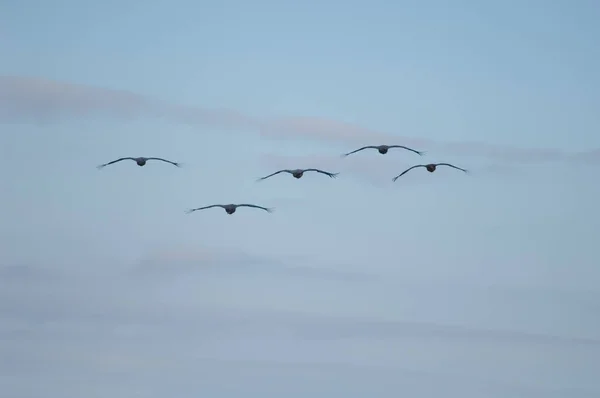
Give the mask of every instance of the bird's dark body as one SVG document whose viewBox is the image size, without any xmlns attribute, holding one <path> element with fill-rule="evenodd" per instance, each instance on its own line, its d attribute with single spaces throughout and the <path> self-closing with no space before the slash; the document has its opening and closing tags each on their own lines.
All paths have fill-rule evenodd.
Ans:
<svg viewBox="0 0 600 398">
<path fill-rule="evenodd" d="M 386 154 L 388 152 L 389 148 L 385 146 L 381 146 L 378 148 L 378 152 L 381 154 Z"/>
<path fill-rule="evenodd" d="M 300 170 L 296 170 L 292 172 L 293 177 L 294 177 L 298 179 L 302 177 L 304 173 L 304 171 Z"/>
<path fill-rule="evenodd" d="M 432 172 L 434 172 L 436 169 L 436 165 L 434 164 L 430 164 L 426 165 L 426 167 L 427 171 Z"/>
<path fill-rule="evenodd" d="M 147 161 L 146 159 L 142 158 L 138 158 L 135 160 L 137 165 L 141 167 L 142 166 L 146 165 Z"/>
<path fill-rule="evenodd" d="M 225 209 L 226 213 L 230 215 L 235 213 L 236 212 L 236 208 L 235 206 L 229 207 L 231 206 L 229 206 L 225 207 Z"/>
</svg>

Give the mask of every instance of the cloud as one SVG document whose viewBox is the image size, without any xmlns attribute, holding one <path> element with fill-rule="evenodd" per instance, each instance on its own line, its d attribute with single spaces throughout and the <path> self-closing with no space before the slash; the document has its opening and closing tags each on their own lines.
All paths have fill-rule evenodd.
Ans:
<svg viewBox="0 0 600 398">
<path fill-rule="evenodd" d="M 0 382 L 6 395 L 13 397 L 39 397 L 45 391 L 64 398 L 78 397 L 92 390 L 96 396 L 126 397 L 187 396 L 207 395 L 215 398 L 245 395 L 300 397 L 321 394 L 362 397 L 374 392 L 381 397 L 396 396 L 399 389 L 418 395 L 439 396 L 446 389 L 459 390 L 464 397 L 492 396 L 592 396 L 600 391 L 595 373 L 600 355 L 598 340 L 459 326 L 437 322 L 424 322 L 377 319 L 312 312 L 274 309 L 275 302 L 259 308 L 245 308 L 242 302 L 264 294 L 271 288 L 244 273 L 248 290 L 242 296 L 230 287 L 230 279 L 239 270 L 233 262 L 249 260 L 243 252 L 235 252 L 229 257 L 225 248 L 213 252 L 208 248 L 186 252 L 178 249 L 152 252 L 142 263 L 165 261 L 164 268 L 175 266 L 174 271 L 191 282 L 184 285 L 168 278 L 157 278 L 152 284 L 110 266 L 111 271 L 88 274 L 84 268 L 68 272 L 32 265 L 1 268 L 0 287 Z M 178 267 L 176 262 L 203 260 L 199 266 L 231 267 L 232 272 L 209 278 Z M 365 301 L 375 291 L 354 290 Z M 309 300 L 312 293 L 310 284 L 304 284 L 304 300 Z M 292 294 L 283 291 L 278 300 L 286 302 Z M 331 281 L 329 286 L 336 295 L 337 281 Z M 253 264 L 260 264 L 258 257 L 251 256 Z M 221 291 L 220 300 L 210 295 Z"/>
<path fill-rule="evenodd" d="M 569 155 L 568 160 L 578 163 L 600 163 L 600 149 L 595 149 L 593 150 L 587 151 L 575 154 Z"/>
<path fill-rule="evenodd" d="M 339 121 L 325 119 L 321 118 L 299 117 L 286 117 L 279 118 L 263 126 L 261 131 L 265 136 L 278 139 L 283 138 L 304 138 L 319 141 L 328 141 L 332 143 L 365 144 L 365 140 L 377 142 L 389 142 L 392 140 L 404 139 L 405 145 L 413 145 L 422 146 L 431 144 L 431 141 L 415 138 L 408 138 L 395 136 Z"/>
<path fill-rule="evenodd" d="M 486 157 L 499 162 L 518 162 L 527 163 L 570 160 L 576 159 L 580 162 L 597 162 L 600 157 L 599 149 L 578 153 L 573 153 L 551 148 L 521 148 L 477 142 L 439 142 L 422 138 L 393 135 L 340 121 L 311 117 L 283 117 L 272 119 L 252 117 L 231 109 L 212 109 L 168 103 L 127 91 L 102 88 L 37 78 L 13 76 L 0 76 L 0 120 L 7 122 L 25 122 L 50 123 L 66 118 L 90 117 L 97 115 L 126 119 L 145 117 L 163 118 L 174 123 L 209 126 L 222 129 L 254 131 L 272 139 L 304 139 L 345 145 L 349 147 L 360 145 L 401 142 L 407 145 L 417 146 L 421 149 L 454 155 L 472 155 Z"/>
<path fill-rule="evenodd" d="M 256 128 L 257 122 L 253 119 L 235 111 L 219 109 L 208 109 L 172 104 L 143 96 L 129 91 L 109 89 L 77 84 L 53 81 L 45 79 L 13 76 L 0 76 L 0 119 L 9 122 L 34 121 L 38 123 L 46 123 L 57 122 L 67 118 L 91 117 L 97 115 L 128 120 L 144 117 L 154 117 L 163 118 L 175 123 L 181 123 L 193 125 L 199 124 L 224 128 Z"/>
<path fill-rule="evenodd" d="M 153 278 L 157 276 L 164 277 L 179 277 L 183 275 L 221 276 L 234 275 L 258 276 L 265 275 L 275 278 L 297 279 L 358 282 L 362 283 L 377 280 L 377 276 L 373 274 L 304 265 L 311 262 L 310 257 L 288 255 L 285 260 L 265 255 L 252 254 L 234 247 L 197 247 L 182 246 L 156 250 L 150 253 L 131 269 L 131 275 L 140 278 L 146 277 Z"/>
</svg>

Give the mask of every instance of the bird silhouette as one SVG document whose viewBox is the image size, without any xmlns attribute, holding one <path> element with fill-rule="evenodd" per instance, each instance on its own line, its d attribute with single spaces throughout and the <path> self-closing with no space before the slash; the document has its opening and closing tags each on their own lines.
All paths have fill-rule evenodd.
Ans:
<svg viewBox="0 0 600 398">
<path fill-rule="evenodd" d="M 418 151 L 416 150 L 405 146 L 399 145 L 380 145 L 378 146 L 366 146 L 355 150 L 348 153 L 343 154 L 342 157 L 345 157 L 360 151 L 367 149 L 377 149 L 380 154 L 384 154 L 388 153 L 389 149 L 394 148 L 401 148 L 415 153 L 421 156 L 426 152 Z"/>
<path fill-rule="evenodd" d="M 417 168 L 422 167 L 427 168 L 425 169 L 431 173 L 432 173 L 440 166 L 446 166 L 460 170 L 468 174 L 468 170 L 464 169 L 461 168 L 448 163 L 435 163 L 437 164 L 416 165 L 409 168 L 391 180 L 395 182 L 398 178 L 402 176 L 411 170 Z"/>
<path fill-rule="evenodd" d="M 238 207 L 248 207 L 260 209 L 264 210 L 270 213 L 274 210 L 271 208 L 267 208 L 251 204 L 225 204 L 227 205 L 219 204 L 215 204 L 213 205 L 197 208 L 186 210 L 186 213 L 189 214 L 196 211 L 208 209 L 216 207 L 220 207 L 224 209 L 226 213 L 230 215 L 235 213 Z"/>
<path fill-rule="evenodd" d="M 315 172 L 323 174 L 328 176 L 331 178 L 336 178 L 339 173 L 332 173 L 317 169 L 313 168 L 308 169 L 288 169 L 280 170 L 264 177 L 259 178 L 257 181 L 261 181 L 281 173 L 288 173 L 297 179 L 299 179 L 303 176 L 305 172 Z"/>
<path fill-rule="evenodd" d="M 101 169 L 109 165 L 125 160 L 130 160 L 135 161 L 138 166 L 144 166 L 150 160 L 156 160 L 164 162 L 169 163 L 177 167 L 181 167 L 181 164 L 164 159 L 155 157 L 123 157 L 101 165 L 97 166 L 98 169 Z"/>
</svg>

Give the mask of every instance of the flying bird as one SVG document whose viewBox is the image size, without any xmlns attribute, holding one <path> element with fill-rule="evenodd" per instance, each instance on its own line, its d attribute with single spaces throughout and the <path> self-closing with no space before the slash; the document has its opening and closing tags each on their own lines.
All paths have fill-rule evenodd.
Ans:
<svg viewBox="0 0 600 398">
<path fill-rule="evenodd" d="M 421 156 L 425 153 L 405 146 L 397 145 L 380 145 L 378 146 L 367 146 L 363 147 L 342 155 L 342 157 L 345 157 L 354 153 L 361 151 L 365 149 L 377 149 L 380 154 L 386 154 L 390 148 L 401 148 L 415 153 Z"/>
<path fill-rule="evenodd" d="M 164 162 L 169 163 L 177 167 L 181 167 L 181 164 L 164 159 L 155 157 L 136 157 L 138 158 L 130 157 L 125 157 L 97 166 L 98 169 L 101 169 L 109 165 L 125 160 L 134 160 L 139 167 L 146 165 L 147 161 L 152 160 L 156 160 Z"/>
<path fill-rule="evenodd" d="M 251 204 L 228 204 L 224 205 L 220 204 L 213 205 L 197 208 L 187 210 L 186 213 L 189 214 L 196 211 L 217 207 L 221 207 L 225 210 L 227 214 L 231 215 L 231 214 L 235 213 L 238 207 L 248 207 L 260 209 L 270 213 L 274 210 L 271 208 L 267 208 Z"/>
<path fill-rule="evenodd" d="M 422 167 L 427 168 L 425 169 L 431 173 L 432 173 L 440 166 L 446 166 L 454 168 L 462 171 L 466 173 L 468 173 L 468 171 L 466 170 L 448 163 L 439 163 L 435 164 L 417 165 L 416 165 L 409 168 L 391 180 L 395 182 L 398 178 L 402 176 L 411 170 L 417 168 Z"/>
<path fill-rule="evenodd" d="M 292 170 L 288 169 L 281 170 L 266 176 L 258 179 L 257 181 L 261 181 L 276 175 L 284 172 L 290 174 L 297 179 L 299 179 L 303 176 L 305 172 L 311 172 L 309 171 L 320 173 L 328 176 L 331 178 L 336 178 L 339 173 L 331 173 L 321 170 L 313 168 L 308 169 L 296 169 Z"/>
</svg>

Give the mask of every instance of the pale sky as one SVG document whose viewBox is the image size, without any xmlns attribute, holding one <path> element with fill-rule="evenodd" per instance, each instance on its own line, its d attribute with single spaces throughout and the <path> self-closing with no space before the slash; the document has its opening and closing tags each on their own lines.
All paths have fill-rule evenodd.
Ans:
<svg viewBox="0 0 600 398">
<path fill-rule="evenodd" d="M 600 267 L 599 227 L 600 105 L 600 4 L 592 1 L 440 1 L 134 1 L 29 1 L 0 3 L 0 327 L 0 390 L 10 398 L 151 397 L 440 397 L 596 397 L 600 395 Z M 276 209 L 272 214 L 243 208 L 230 217 L 221 208 L 185 215 L 184 210 L 215 203 L 252 203 Z M 313 167 L 341 173 L 337 179 L 311 173 L 298 180 L 285 174 L 257 183 L 255 179 L 283 168 Z M 364 145 L 403 144 L 427 152 L 424 157 L 396 149 L 383 156 L 371 149 L 342 159 L 339 155 Z M 443 168 L 431 174 L 420 168 L 392 183 L 391 179 L 413 164 L 447 161 L 470 170 L 470 175 Z M 123 156 L 157 156 L 184 163 L 181 169 L 166 164 L 122 162 L 97 171 L 95 166 Z"/>
</svg>

